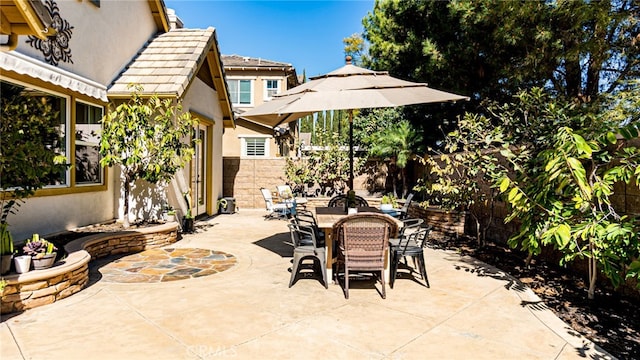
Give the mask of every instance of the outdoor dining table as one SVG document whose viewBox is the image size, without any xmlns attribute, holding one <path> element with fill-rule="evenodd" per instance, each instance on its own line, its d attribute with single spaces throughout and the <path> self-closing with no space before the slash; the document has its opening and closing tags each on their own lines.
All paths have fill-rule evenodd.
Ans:
<svg viewBox="0 0 640 360">
<path fill-rule="evenodd" d="M 326 250 L 328 279 L 333 279 L 333 250 L 335 239 L 333 232 L 333 227 L 336 222 L 348 215 L 344 208 L 340 207 L 316 207 L 315 210 L 318 227 L 325 233 L 325 244 Z M 375 207 L 358 207 L 357 209 L 358 213 L 368 212 L 375 213 L 382 213 L 382 211 Z M 385 278 L 389 279 L 388 272 L 389 270 L 388 261 L 385 261 Z M 403 227 L 403 222 L 396 218 L 391 217 L 397 224 L 399 229 Z M 388 259 L 388 255 L 384 256 Z"/>
</svg>

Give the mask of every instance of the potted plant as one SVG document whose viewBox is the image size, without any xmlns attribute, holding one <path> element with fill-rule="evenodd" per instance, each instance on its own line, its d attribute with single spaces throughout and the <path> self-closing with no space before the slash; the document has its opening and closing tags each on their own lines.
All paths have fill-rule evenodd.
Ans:
<svg viewBox="0 0 640 360">
<path fill-rule="evenodd" d="M 194 231 L 194 218 L 191 212 L 191 209 L 189 208 L 183 218 L 183 232 L 190 233 Z"/>
<path fill-rule="evenodd" d="M 12 260 L 14 251 L 13 241 L 12 236 L 8 228 L 8 223 L 0 223 L 0 274 L 7 274 L 10 270 Z"/>
<path fill-rule="evenodd" d="M 31 266 L 31 264 L 32 256 L 28 255 L 22 255 L 14 257 L 14 262 L 15 268 L 17 273 L 25 273 L 29 271 Z"/>
<path fill-rule="evenodd" d="M 40 238 L 38 234 L 33 234 L 32 238 L 28 240 L 23 249 L 25 255 L 31 256 L 33 265 L 35 270 L 45 269 L 51 267 L 55 261 L 57 253 L 56 252 L 57 248 L 50 242 L 43 238 Z"/>
<path fill-rule="evenodd" d="M 169 222 L 175 222 L 176 209 L 171 209 L 167 211 L 166 216 L 166 221 Z"/>
<path fill-rule="evenodd" d="M 183 232 L 190 233 L 194 231 L 194 216 L 192 215 L 190 203 L 190 190 L 187 190 L 187 191 L 183 193 L 183 197 L 186 203 L 187 207 L 187 211 L 182 220 L 183 224 Z"/>
<path fill-rule="evenodd" d="M 382 197 L 381 202 L 380 208 L 383 212 L 387 211 L 391 211 L 396 208 L 398 207 L 397 201 L 396 197 L 392 194 L 387 194 Z"/>
<path fill-rule="evenodd" d="M 349 190 L 347 194 L 347 198 L 345 203 L 346 211 L 347 209 L 347 214 L 353 214 L 357 213 L 357 207 L 355 195 L 356 195 L 354 190 Z"/>
<path fill-rule="evenodd" d="M 167 222 L 174 222 L 175 220 L 176 210 L 169 204 L 165 204 L 163 208 L 163 219 Z"/>
</svg>

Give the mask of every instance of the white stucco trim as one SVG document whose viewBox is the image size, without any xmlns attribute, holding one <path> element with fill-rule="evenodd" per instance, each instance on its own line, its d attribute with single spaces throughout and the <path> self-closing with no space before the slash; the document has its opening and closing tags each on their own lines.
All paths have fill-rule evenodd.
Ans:
<svg viewBox="0 0 640 360">
<path fill-rule="evenodd" d="M 107 88 L 103 85 L 91 80 L 59 68 L 41 62 L 35 59 L 13 51 L 9 52 L 0 52 L 0 69 L 8 71 L 13 71 L 23 75 L 27 75 L 82 94 L 107 102 Z"/>
</svg>

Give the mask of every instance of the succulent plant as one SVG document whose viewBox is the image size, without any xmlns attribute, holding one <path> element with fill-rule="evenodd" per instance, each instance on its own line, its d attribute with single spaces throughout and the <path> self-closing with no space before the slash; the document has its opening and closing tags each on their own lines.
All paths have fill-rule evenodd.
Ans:
<svg viewBox="0 0 640 360">
<path fill-rule="evenodd" d="M 32 256 L 38 258 L 42 257 L 47 254 L 50 254 L 57 250 L 57 247 L 52 243 L 43 238 L 40 238 L 38 234 L 33 234 L 32 239 L 28 240 L 23 249 L 24 254 Z"/>
</svg>

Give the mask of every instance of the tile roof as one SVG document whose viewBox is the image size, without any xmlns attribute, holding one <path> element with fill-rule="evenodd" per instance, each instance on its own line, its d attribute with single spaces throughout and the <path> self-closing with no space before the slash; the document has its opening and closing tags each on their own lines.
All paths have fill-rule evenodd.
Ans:
<svg viewBox="0 0 640 360">
<path fill-rule="evenodd" d="M 128 96 L 132 92 L 127 86 L 132 83 L 143 85 L 143 94 L 155 94 L 162 96 L 181 97 L 195 76 L 200 65 L 205 59 L 210 48 L 215 45 L 215 29 L 210 27 L 204 30 L 200 29 L 175 29 L 159 35 L 146 45 L 138 55 L 125 69 L 120 77 L 116 79 L 108 91 L 109 96 Z"/>
<path fill-rule="evenodd" d="M 293 67 L 291 63 L 278 62 L 259 58 L 255 58 L 237 55 L 221 55 L 222 62 L 225 68 L 236 67 L 263 67 L 267 68 L 272 67 Z"/>
</svg>

